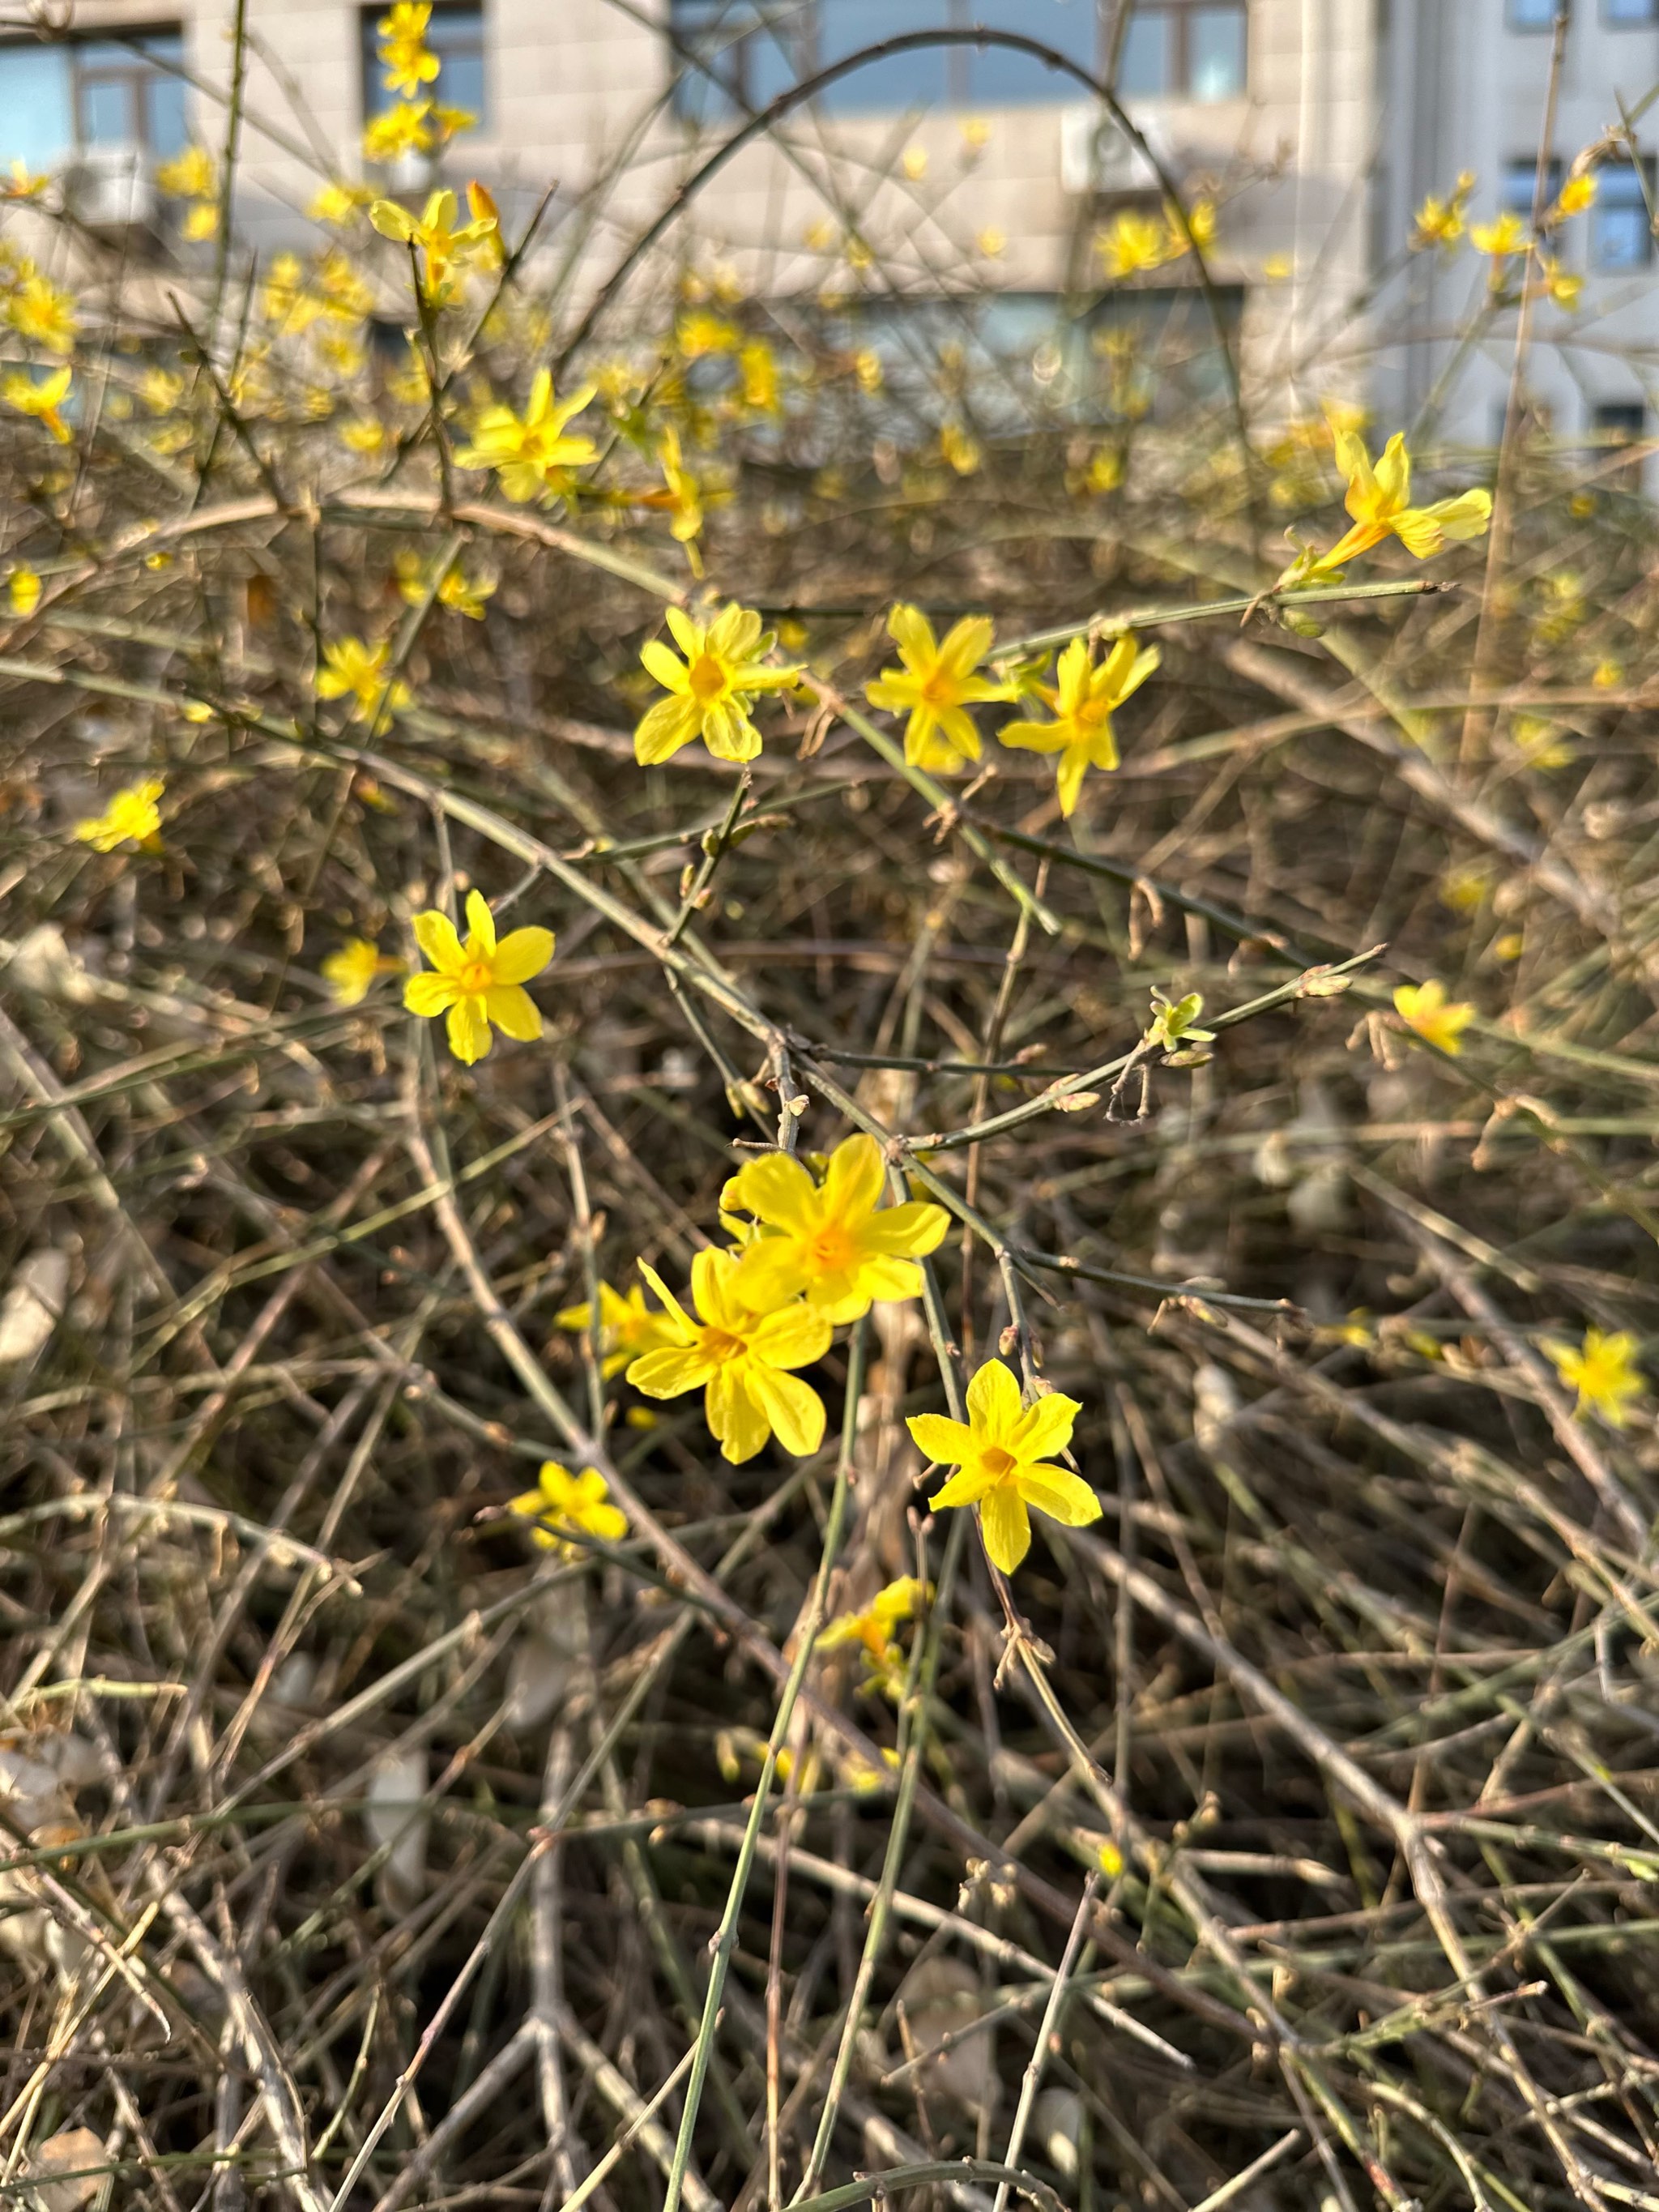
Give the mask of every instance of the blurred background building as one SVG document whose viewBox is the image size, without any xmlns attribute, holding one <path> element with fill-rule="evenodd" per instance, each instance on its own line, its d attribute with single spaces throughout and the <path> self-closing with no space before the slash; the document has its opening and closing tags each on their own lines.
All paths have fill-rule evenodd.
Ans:
<svg viewBox="0 0 1659 2212">
<path fill-rule="evenodd" d="M 544 233 L 550 252 L 599 277 L 706 154 L 751 113 L 858 49 L 903 31 L 986 25 L 1042 40 L 1085 73 L 1109 74 L 1169 173 L 1218 208 L 1213 301 L 1204 301 L 1190 255 L 1125 274 L 1100 249 L 1121 215 L 1160 216 L 1159 181 L 1079 80 L 1019 52 L 969 44 L 892 53 L 836 78 L 729 159 L 678 216 L 665 249 L 717 262 L 769 301 L 833 301 L 887 339 L 972 297 L 975 341 L 1005 358 L 1133 326 L 1189 332 L 1193 390 L 1205 388 L 1211 314 L 1232 322 L 1253 392 L 1283 410 L 1344 395 L 1474 446 L 1491 441 L 1510 374 L 1510 325 L 1468 337 L 1491 265 L 1473 250 L 1411 252 L 1414 210 L 1473 170 L 1468 223 L 1530 209 L 1549 79 L 1556 0 L 437 0 L 427 35 L 443 62 L 441 97 L 478 118 L 445 159 L 452 180 L 480 175 L 520 215 L 556 185 Z M 153 169 L 191 139 L 222 143 L 235 0 L 82 0 L 55 33 L 0 24 L 0 158 L 57 172 L 83 222 L 139 236 L 166 223 Z M 251 0 L 238 225 L 264 252 L 300 242 L 320 180 L 365 175 L 361 132 L 387 100 L 374 54 L 380 7 L 330 0 Z M 1653 281 L 1650 157 L 1603 166 L 1595 208 L 1563 232 L 1564 259 L 1583 286 L 1571 313 L 1552 302 L 1538 318 L 1530 381 L 1560 434 L 1641 434 L 1659 324 Z M 1574 0 L 1555 106 L 1554 173 L 1659 83 L 1659 0 Z M 383 188 L 419 191 L 432 179 L 410 164 L 369 177 Z"/>
</svg>

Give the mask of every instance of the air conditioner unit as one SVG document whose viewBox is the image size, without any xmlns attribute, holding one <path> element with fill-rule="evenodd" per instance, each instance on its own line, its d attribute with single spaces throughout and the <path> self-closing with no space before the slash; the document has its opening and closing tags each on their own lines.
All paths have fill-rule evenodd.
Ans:
<svg viewBox="0 0 1659 2212">
<path fill-rule="evenodd" d="M 76 156 L 68 173 L 67 204 L 72 214 L 91 230 L 119 230 L 154 225 L 157 211 L 157 195 L 144 149 L 134 143 L 113 143 L 86 146 Z"/>
<path fill-rule="evenodd" d="M 1060 112 L 1060 185 L 1071 196 L 1159 191 L 1161 188 L 1157 169 L 1107 109 L 1093 105 L 1066 107 Z M 1164 161 L 1164 149 L 1152 128 L 1143 123 L 1137 125 L 1160 161 Z"/>
</svg>

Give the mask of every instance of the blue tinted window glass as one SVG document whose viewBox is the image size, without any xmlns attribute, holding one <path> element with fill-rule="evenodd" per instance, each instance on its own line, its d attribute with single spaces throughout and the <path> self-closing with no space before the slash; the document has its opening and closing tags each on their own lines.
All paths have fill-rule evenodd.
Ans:
<svg viewBox="0 0 1659 2212">
<path fill-rule="evenodd" d="M 1604 20 L 1613 25 L 1650 23 L 1659 18 L 1659 10 L 1656 7 L 1656 0 L 1603 0 L 1602 10 Z"/>
<path fill-rule="evenodd" d="M 134 113 L 131 86 L 123 80 L 106 79 L 83 83 L 82 88 L 81 121 L 82 139 L 90 143 L 129 143 L 137 137 L 137 119 Z"/>
<path fill-rule="evenodd" d="M 890 110 L 943 104 L 949 96 L 950 79 L 946 48 L 928 47 L 905 52 L 859 69 L 832 84 L 819 96 L 825 108 L 842 112 Z M 819 60 L 823 65 L 902 33 L 947 27 L 951 18 L 946 0 L 819 0 Z"/>
<path fill-rule="evenodd" d="M 1644 266 L 1653 256 L 1653 236 L 1641 179 L 1634 167 L 1624 164 L 1599 171 L 1597 197 L 1591 211 L 1590 240 L 1592 258 L 1597 267 L 1612 271 Z"/>
<path fill-rule="evenodd" d="M 148 87 L 148 109 L 146 142 L 151 152 L 161 159 L 167 159 L 180 151 L 188 142 L 185 106 L 187 88 L 180 79 L 169 76 L 156 71 Z"/>
<path fill-rule="evenodd" d="M 1125 97 L 1158 97 L 1173 90 L 1175 26 L 1170 17 L 1161 13 L 1136 15 L 1129 22 L 1121 52 L 1116 89 Z"/>
<path fill-rule="evenodd" d="M 1235 5 L 1194 9 L 1188 21 L 1188 89 L 1191 97 L 1202 102 L 1237 97 L 1244 91 L 1246 70 L 1246 20 L 1243 9 Z"/>
<path fill-rule="evenodd" d="M 1556 0 L 1509 0 L 1508 21 L 1510 27 L 1516 30 L 1545 31 L 1552 29 L 1556 11 Z"/>
<path fill-rule="evenodd" d="M 72 147 L 75 139 L 67 49 L 31 41 L 0 46 L 0 167 L 21 158 L 33 172 L 45 168 Z"/>
<path fill-rule="evenodd" d="M 1097 10 L 1094 0 L 969 0 L 967 21 L 1022 33 L 1060 52 L 1092 73 L 1098 61 Z M 1030 56 L 995 49 L 968 49 L 968 96 L 974 105 L 1073 102 L 1083 93 L 1076 80 L 1050 68 Z"/>
</svg>

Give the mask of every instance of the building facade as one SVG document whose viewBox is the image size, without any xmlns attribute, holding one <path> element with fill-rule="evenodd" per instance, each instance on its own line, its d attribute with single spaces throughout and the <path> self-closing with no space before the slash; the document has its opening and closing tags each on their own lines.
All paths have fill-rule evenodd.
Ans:
<svg viewBox="0 0 1659 2212">
<path fill-rule="evenodd" d="M 1508 378 L 1502 325 L 1452 361 L 1487 276 L 1475 252 L 1411 253 L 1414 209 L 1472 169 L 1471 222 L 1530 199 L 1550 69 L 1555 0 L 438 0 L 428 27 L 446 100 L 478 118 L 446 158 L 450 178 L 483 177 L 514 216 L 556 190 L 544 224 L 547 255 L 569 270 L 573 308 L 744 118 L 828 70 L 820 89 L 729 158 L 675 216 L 660 250 L 717 261 L 757 297 L 820 296 L 849 252 L 851 288 L 891 302 L 925 301 L 970 283 L 1017 343 L 1066 301 L 1110 289 L 1097 242 L 1122 213 L 1159 210 L 1158 178 L 1109 128 L 1080 77 L 995 45 L 911 46 L 841 75 L 838 62 L 896 33 L 987 25 L 1040 41 L 1085 73 L 1108 70 L 1170 174 L 1219 206 L 1213 264 L 1254 393 L 1271 410 L 1365 396 L 1391 417 L 1432 407 L 1446 435 L 1486 443 Z M 150 215 L 146 170 L 190 141 L 223 142 L 235 0 L 80 0 L 65 34 L 0 41 L 0 160 L 67 170 L 106 219 Z M 415 190 L 424 175 L 371 170 L 361 134 L 387 99 L 374 55 L 380 8 L 337 0 L 249 0 L 238 227 L 264 251 L 301 242 L 319 185 L 331 175 Z M 1609 162 L 1596 208 L 1568 234 L 1585 284 L 1576 313 L 1540 317 L 1534 374 L 1553 416 L 1565 431 L 1640 428 L 1650 351 L 1659 334 L 1644 165 Z M 1566 162 L 1659 80 L 1659 0 L 1577 0 L 1558 89 L 1554 155 Z M 1136 274 L 1130 287 L 1171 314 L 1193 298 L 1192 264 Z"/>
</svg>

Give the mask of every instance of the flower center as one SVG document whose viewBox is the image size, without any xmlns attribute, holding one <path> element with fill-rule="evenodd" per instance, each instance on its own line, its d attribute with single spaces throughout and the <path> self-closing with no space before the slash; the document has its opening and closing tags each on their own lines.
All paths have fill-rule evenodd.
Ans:
<svg viewBox="0 0 1659 2212">
<path fill-rule="evenodd" d="M 456 975 L 455 981 L 463 994 L 470 996 L 483 996 L 493 984 L 491 964 L 483 958 L 475 957 L 465 961 Z"/>
<path fill-rule="evenodd" d="M 856 1265 L 857 1255 L 854 1242 L 843 1224 L 833 1221 L 817 1229 L 805 1241 L 804 1256 L 811 1271 L 826 1275 L 846 1272 Z"/>
<path fill-rule="evenodd" d="M 1000 1446 L 991 1445 L 983 1449 L 981 1454 L 981 1464 L 984 1472 L 998 1482 L 1005 1481 L 1017 1469 L 1018 1462 L 1013 1455 Z"/>
<path fill-rule="evenodd" d="M 701 1348 L 706 1357 L 721 1364 L 743 1355 L 748 1348 L 744 1339 L 717 1327 L 705 1327 L 702 1333 Z"/>
<path fill-rule="evenodd" d="M 705 652 L 700 653 L 689 667 L 689 683 L 690 690 L 700 704 L 708 705 L 726 688 L 726 674 L 721 661 Z"/>
<path fill-rule="evenodd" d="M 960 704 L 957 681 L 949 670 L 940 665 L 931 672 L 919 687 L 920 696 L 924 702 L 936 709 L 948 709 Z"/>
</svg>

